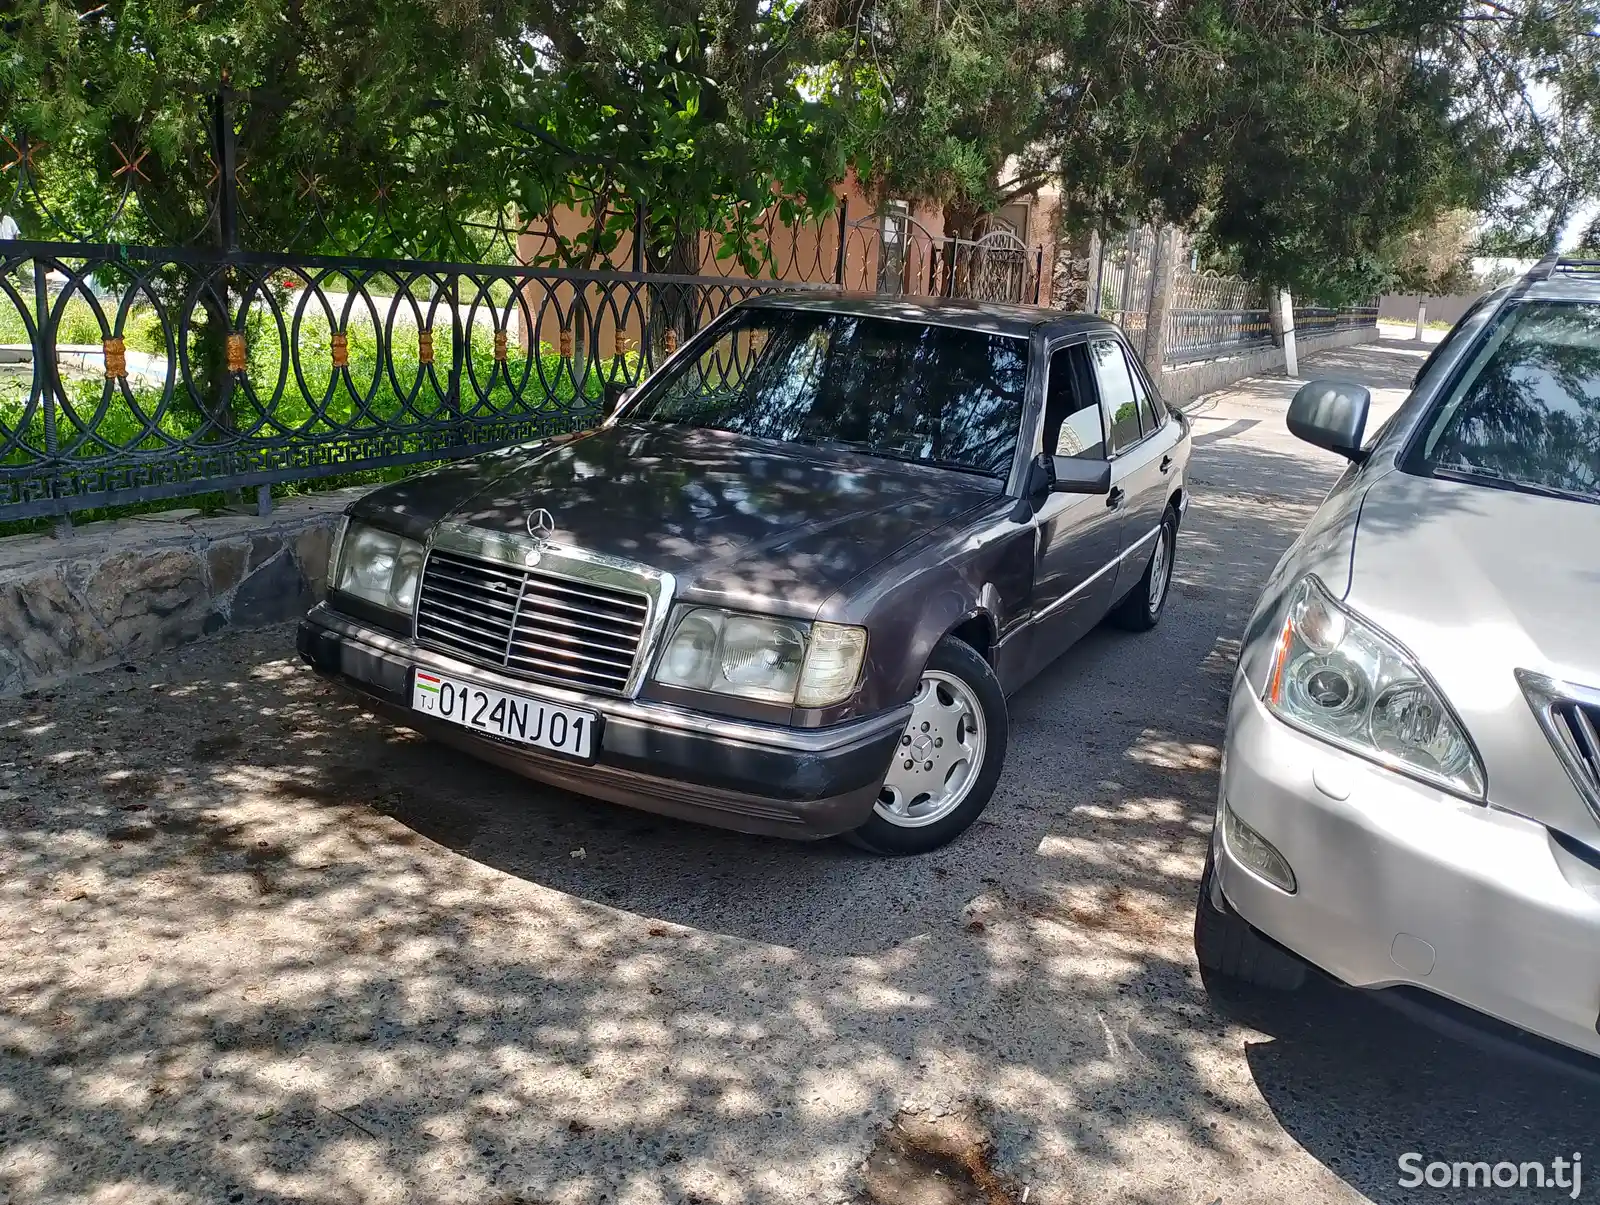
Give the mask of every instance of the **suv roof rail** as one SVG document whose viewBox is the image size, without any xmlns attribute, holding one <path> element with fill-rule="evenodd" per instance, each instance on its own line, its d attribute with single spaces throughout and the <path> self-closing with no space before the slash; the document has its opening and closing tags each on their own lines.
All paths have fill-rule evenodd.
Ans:
<svg viewBox="0 0 1600 1205">
<path fill-rule="evenodd" d="M 1524 279 L 1531 281 L 1551 280 L 1559 271 L 1574 269 L 1591 272 L 1600 272 L 1600 259 L 1552 254 L 1541 259 L 1529 270 Z"/>
</svg>

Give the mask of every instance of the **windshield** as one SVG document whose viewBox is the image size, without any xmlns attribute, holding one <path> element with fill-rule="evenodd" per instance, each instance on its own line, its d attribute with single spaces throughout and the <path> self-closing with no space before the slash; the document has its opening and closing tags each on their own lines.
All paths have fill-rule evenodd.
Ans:
<svg viewBox="0 0 1600 1205">
<path fill-rule="evenodd" d="M 700 354 L 679 364 L 628 412 L 627 421 L 675 423 L 947 467 L 1004 479 L 1011 468 L 1022 413 L 1027 357 L 1027 340 L 918 323 L 829 312 L 757 308 L 738 312 Z"/>
<path fill-rule="evenodd" d="M 1600 501 L 1600 304 L 1527 302 L 1508 307 L 1487 335 L 1444 405 L 1435 414 L 1421 449 L 1421 470 L 1438 476 L 1513 489 Z"/>
</svg>

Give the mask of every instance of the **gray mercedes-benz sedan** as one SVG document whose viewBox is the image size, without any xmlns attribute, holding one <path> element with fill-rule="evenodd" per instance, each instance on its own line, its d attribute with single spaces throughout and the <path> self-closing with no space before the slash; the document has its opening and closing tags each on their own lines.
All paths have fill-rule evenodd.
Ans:
<svg viewBox="0 0 1600 1205">
<path fill-rule="evenodd" d="M 1369 441 L 1364 439 L 1368 391 L 1335 381 L 1313 381 L 1297 393 L 1287 419 L 1296 435 L 1350 458 L 1349 467 L 1270 578 L 1244 638 L 1229 711 L 1218 817 L 1197 911 L 1196 948 L 1202 966 L 1267 986 L 1298 987 L 1308 962 L 1349 985 L 1397 990 L 1397 999 L 1507 1038 L 1529 1034 L 1600 1056 L 1600 369 L 1600 263 L 1552 259 L 1480 301 L 1425 362 L 1404 405 Z"/>
<path fill-rule="evenodd" d="M 1188 421 L 1166 407 L 1117 328 L 1099 319 L 1028 307 L 785 294 L 746 300 L 683 345 L 595 430 L 538 441 L 439 469 L 369 493 L 350 508 L 334 553 L 328 597 L 300 625 L 300 655 L 401 723 L 525 775 L 603 799 L 756 833 L 812 838 L 843 834 L 879 853 L 915 853 L 942 846 L 972 824 L 993 794 L 1009 741 L 1005 698 L 1107 615 L 1131 630 L 1151 629 L 1164 612 L 1185 499 Z"/>
</svg>

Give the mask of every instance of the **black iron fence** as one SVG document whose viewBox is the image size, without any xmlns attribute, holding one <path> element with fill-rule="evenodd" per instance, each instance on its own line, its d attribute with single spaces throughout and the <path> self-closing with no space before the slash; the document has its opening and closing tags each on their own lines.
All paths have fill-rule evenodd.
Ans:
<svg viewBox="0 0 1600 1205">
<path fill-rule="evenodd" d="M 462 456 L 595 423 L 610 391 L 634 384 L 678 344 L 731 304 L 756 292 L 812 286 L 793 282 L 409 261 L 0 241 L 0 521 L 219 490 L 256 487 L 263 506 L 271 484 Z"/>
<path fill-rule="evenodd" d="M 1238 278 L 1197 271 L 1156 229 L 1145 225 L 1097 242 L 1092 258 L 1088 293 L 1092 309 L 1121 326 L 1137 346 L 1145 346 L 1145 332 L 1154 312 L 1163 318 L 1161 363 L 1175 365 L 1228 357 L 1273 345 L 1276 339 L 1266 296 L 1261 286 Z M 1295 331 L 1303 339 L 1350 329 L 1376 327 L 1376 300 L 1359 306 L 1340 308 L 1305 306 L 1293 309 Z"/>
<path fill-rule="evenodd" d="M 1172 307 L 1168 313 L 1164 362 L 1178 364 L 1220 357 L 1272 345 L 1273 337 L 1269 315 L 1260 287 L 1236 278 L 1183 271 L 1178 273 L 1174 282 Z"/>
<path fill-rule="evenodd" d="M 1378 319 L 1378 302 L 1375 298 L 1362 305 L 1337 309 L 1311 306 L 1295 307 L 1293 311 L 1293 321 L 1296 334 L 1300 337 L 1310 337 L 1342 331 L 1376 326 Z"/>
</svg>

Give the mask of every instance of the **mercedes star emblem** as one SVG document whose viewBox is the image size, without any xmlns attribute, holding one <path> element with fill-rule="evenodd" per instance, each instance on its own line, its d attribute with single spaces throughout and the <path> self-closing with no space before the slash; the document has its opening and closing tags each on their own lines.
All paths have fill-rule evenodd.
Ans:
<svg viewBox="0 0 1600 1205">
<path fill-rule="evenodd" d="M 537 565 L 542 555 L 543 549 L 555 532 L 555 521 L 551 512 L 543 508 L 536 508 L 528 512 L 526 519 L 526 526 L 534 545 L 525 558 L 525 563 L 530 566 Z"/>
<path fill-rule="evenodd" d="M 541 543 L 547 542 L 554 533 L 555 529 L 555 521 L 551 512 L 543 508 L 536 508 L 529 512 L 526 519 L 526 526 L 531 537 Z"/>
</svg>

